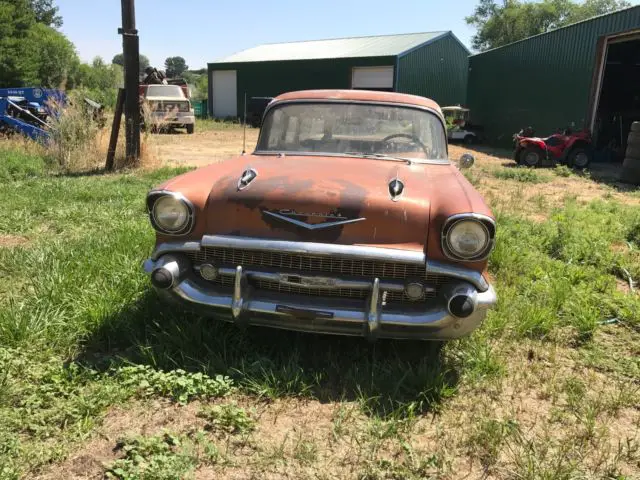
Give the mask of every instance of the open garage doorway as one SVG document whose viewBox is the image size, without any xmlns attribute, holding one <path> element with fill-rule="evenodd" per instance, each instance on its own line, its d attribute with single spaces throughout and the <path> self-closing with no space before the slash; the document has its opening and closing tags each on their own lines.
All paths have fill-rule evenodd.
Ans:
<svg viewBox="0 0 640 480">
<path fill-rule="evenodd" d="M 598 160 L 609 162 L 622 162 L 627 144 L 627 138 L 633 121 L 640 121 L 640 32 L 633 33 L 606 39 L 603 43 L 599 80 L 600 87 L 595 98 L 596 106 L 592 120 L 592 128 Z"/>
</svg>

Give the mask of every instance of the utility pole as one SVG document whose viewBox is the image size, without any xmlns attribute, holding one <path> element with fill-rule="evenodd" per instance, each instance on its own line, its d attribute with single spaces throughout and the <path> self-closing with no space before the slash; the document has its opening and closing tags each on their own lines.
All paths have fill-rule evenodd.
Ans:
<svg viewBox="0 0 640 480">
<path fill-rule="evenodd" d="M 139 39 L 135 19 L 135 0 L 121 0 L 122 6 L 122 28 L 118 30 L 123 37 L 124 70 L 125 78 L 125 101 L 126 151 L 127 161 L 137 162 L 140 156 L 140 125 L 139 76 Z"/>
</svg>

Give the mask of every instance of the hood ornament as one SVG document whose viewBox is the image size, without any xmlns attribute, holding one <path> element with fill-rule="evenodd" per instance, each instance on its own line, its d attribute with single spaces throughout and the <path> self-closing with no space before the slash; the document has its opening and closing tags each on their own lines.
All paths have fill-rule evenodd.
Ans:
<svg viewBox="0 0 640 480">
<path fill-rule="evenodd" d="M 348 218 L 334 212 L 326 213 L 300 213 L 293 210 L 284 210 L 272 211 L 264 209 L 262 212 L 264 216 L 294 225 L 311 231 L 324 229 L 334 227 L 342 226 L 366 220 L 364 217 L 358 218 Z M 325 220 L 318 223 L 314 223 L 319 220 Z"/>
<path fill-rule="evenodd" d="M 238 182 L 237 188 L 239 192 L 240 191 L 246 189 L 250 184 L 252 182 L 257 178 L 257 171 L 252 168 L 249 168 L 243 172 Z"/>
<path fill-rule="evenodd" d="M 400 196 L 404 193 L 404 189 L 405 187 L 403 182 L 397 177 L 389 182 L 388 188 L 390 196 L 393 201 L 398 201 Z"/>
</svg>

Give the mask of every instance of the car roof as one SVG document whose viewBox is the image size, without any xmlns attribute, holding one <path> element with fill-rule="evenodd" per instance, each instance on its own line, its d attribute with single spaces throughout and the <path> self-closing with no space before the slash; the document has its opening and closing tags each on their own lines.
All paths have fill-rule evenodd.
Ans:
<svg viewBox="0 0 640 480">
<path fill-rule="evenodd" d="M 306 90 L 304 91 L 296 91 L 283 94 L 275 98 L 275 102 L 299 100 L 348 100 L 367 102 L 384 102 L 424 107 L 440 112 L 442 112 L 438 104 L 432 100 L 424 97 L 413 95 L 394 92 L 386 92 L 363 90 Z"/>
</svg>

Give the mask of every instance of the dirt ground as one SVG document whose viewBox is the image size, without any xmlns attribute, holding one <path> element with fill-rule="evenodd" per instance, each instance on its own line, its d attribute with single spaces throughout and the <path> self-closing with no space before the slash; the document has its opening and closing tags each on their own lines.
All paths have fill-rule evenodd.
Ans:
<svg viewBox="0 0 640 480">
<path fill-rule="evenodd" d="M 151 140 L 151 144 L 159 160 L 166 165 L 179 166 L 186 165 L 199 167 L 226 160 L 242 153 L 243 145 L 243 129 L 238 126 L 230 126 L 225 128 L 197 132 L 193 135 L 187 135 L 182 132 L 171 134 L 154 135 Z M 247 128 L 246 133 L 246 139 L 247 151 L 253 151 L 257 142 L 259 129 Z"/>
</svg>

